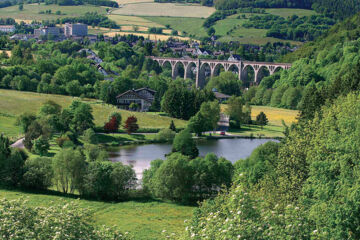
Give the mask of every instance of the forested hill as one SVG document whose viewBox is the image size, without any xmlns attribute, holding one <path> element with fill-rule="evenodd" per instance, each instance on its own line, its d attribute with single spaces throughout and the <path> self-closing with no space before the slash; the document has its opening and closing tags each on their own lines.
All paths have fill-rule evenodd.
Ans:
<svg viewBox="0 0 360 240">
<path fill-rule="evenodd" d="M 298 50 L 287 55 L 285 55 L 282 61 L 287 62 L 293 62 L 301 58 L 309 58 L 314 59 L 318 54 L 321 50 L 327 49 L 335 45 L 340 43 L 345 42 L 356 40 L 360 37 L 360 12 L 353 16 L 335 25 L 326 33 L 313 42 L 310 42 L 304 45 Z"/>
<path fill-rule="evenodd" d="M 343 19 L 352 15 L 360 11 L 360 0 L 270 0 L 266 1 L 262 0 L 215 0 L 214 3 L 215 7 L 219 10 L 225 10 L 241 8 L 247 7 L 260 8 L 296 8 L 313 9 L 320 13 L 339 19 Z"/>
<path fill-rule="evenodd" d="M 284 58 L 283 61 L 293 62 L 291 69 L 264 78 L 258 87 L 254 87 L 246 94 L 253 104 L 258 104 L 269 105 L 275 107 L 280 107 L 297 109 L 301 111 L 303 119 L 310 119 L 314 117 L 314 113 L 321 108 L 322 105 L 332 101 L 341 95 L 345 95 L 352 91 L 360 91 L 360 12 L 352 17 L 336 25 L 325 35 L 313 42 L 306 44 L 298 50 Z"/>
</svg>

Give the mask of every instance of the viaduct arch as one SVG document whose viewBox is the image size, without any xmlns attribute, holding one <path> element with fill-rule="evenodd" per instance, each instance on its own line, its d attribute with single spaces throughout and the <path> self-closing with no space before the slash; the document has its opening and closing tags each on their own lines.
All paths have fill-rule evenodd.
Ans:
<svg viewBox="0 0 360 240">
<path fill-rule="evenodd" d="M 205 81 L 206 77 L 211 77 L 216 76 L 220 68 L 222 68 L 226 71 L 231 71 L 237 73 L 239 80 L 243 81 L 247 81 L 247 74 L 249 69 L 253 69 L 254 73 L 254 84 L 259 84 L 264 76 L 263 72 L 267 70 L 270 75 L 274 74 L 277 70 L 282 69 L 286 70 L 290 69 L 292 65 L 288 63 L 277 63 L 263 62 L 241 61 L 212 60 L 204 59 L 192 59 L 172 58 L 156 57 L 150 56 L 151 59 L 158 62 L 162 68 L 168 61 L 171 65 L 172 71 L 172 76 L 174 79 L 179 76 L 179 67 L 182 66 L 184 70 L 184 79 L 191 78 L 193 72 L 196 76 L 196 87 L 200 88 L 204 87 L 206 83 Z"/>
</svg>

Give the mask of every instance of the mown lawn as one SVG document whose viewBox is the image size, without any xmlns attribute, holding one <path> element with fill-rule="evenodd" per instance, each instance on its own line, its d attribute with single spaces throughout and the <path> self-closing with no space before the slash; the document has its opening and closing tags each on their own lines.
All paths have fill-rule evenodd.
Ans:
<svg viewBox="0 0 360 240">
<path fill-rule="evenodd" d="M 170 232 L 178 233 L 184 230 L 184 220 L 191 218 L 193 211 L 196 207 L 185 206 L 152 200 L 129 201 L 117 203 L 113 203 L 97 201 L 81 200 L 75 200 L 77 196 L 70 197 L 62 196 L 57 196 L 55 192 L 53 194 L 31 193 L 14 190 L 8 190 L 0 189 L 0 198 L 13 199 L 23 198 L 28 201 L 28 205 L 33 207 L 42 206 L 50 206 L 58 204 L 62 205 L 72 201 L 77 201 L 81 208 L 94 214 L 94 224 L 99 225 L 105 225 L 109 227 L 115 227 L 124 232 L 129 232 L 137 240 L 152 240 L 161 239 L 161 234 L 162 230 L 166 230 Z"/>
<path fill-rule="evenodd" d="M 64 108 L 69 106 L 73 100 L 80 100 L 90 104 L 93 110 L 95 126 L 102 127 L 112 112 L 120 112 L 124 121 L 128 117 L 132 115 L 137 116 L 139 127 L 142 128 L 167 128 L 170 124 L 171 120 L 174 120 L 176 127 L 186 127 L 186 121 L 175 119 L 169 117 L 145 113 L 125 111 L 123 110 L 118 110 L 115 106 L 102 103 L 101 101 L 93 99 L 82 99 L 68 96 L 47 94 L 43 94 L 0 89 L 0 131 L 11 137 L 16 137 L 19 132 L 19 128 L 14 125 L 16 117 L 21 114 L 26 112 L 37 113 L 42 104 L 48 100 L 52 100 L 60 105 Z"/>
</svg>

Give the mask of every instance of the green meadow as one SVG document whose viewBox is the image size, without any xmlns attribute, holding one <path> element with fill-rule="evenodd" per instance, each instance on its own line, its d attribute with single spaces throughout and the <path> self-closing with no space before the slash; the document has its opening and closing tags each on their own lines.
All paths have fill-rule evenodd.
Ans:
<svg viewBox="0 0 360 240">
<path fill-rule="evenodd" d="M 172 119 L 174 121 L 176 126 L 180 128 L 186 126 L 186 121 L 181 120 L 155 114 L 137 112 L 133 112 L 117 109 L 114 105 L 105 104 L 101 101 L 93 99 L 82 99 L 74 97 L 58 95 L 34 93 L 32 92 L 25 92 L 0 89 L 0 132 L 4 133 L 8 136 L 14 138 L 18 137 L 21 133 L 20 128 L 14 125 L 16 120 L 16 117 L 21 114 L 27 112 L 36 114 L 43 103 L 49 100 L 56 102 L 64 108 L 70 105 L 73 100 L 80 100 L 91 105 L 93 111 L 95 126 L 102 127 L 112 112 L 120 112 L 122 116 L 123 120 L 132 115 L 137 116 L 139 127 L 142 128 L 164 128 L 169 126 Z"/>
<path fill-rule="evenodd" d="M 178 233 L 184 230 L 184 221 L 191 218 L 193 211 L 195 207 L 181 205 L 153 200 L 140 200 L 121 202 L 117 203 L 85 200 L 78 199 L 77 195 L 62 196 L 55 192 L 33 193 L 16 190 L 10 190 L 0 189 L 0 199 L 5 198 L 11 200 L 21 198 L 27 201 L 27 204 L 34 207 L 43 206 L 63 205 L 71 201 L 76 201 L 80 208 L 93 214 L 93 224 L 101 226 L 114 227 L 125 233 L 128 232 L 137 240 L 156 240 L 161 238 L 161 232 L 164 230 L 171 232 Z"/>
</svg>

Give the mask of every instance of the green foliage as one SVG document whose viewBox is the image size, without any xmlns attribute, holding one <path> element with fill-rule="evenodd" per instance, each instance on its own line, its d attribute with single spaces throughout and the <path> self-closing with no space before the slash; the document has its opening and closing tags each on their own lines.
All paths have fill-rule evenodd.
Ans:
<svg viewBox="0 0 360 240">
<path fill-rule="evenodd" d="M 104 227 L 99 229 L 89 224 L 90 220 L 92 216 L 86 211 L 79 210 L 78 204 L 74 202 L 67 204 L 62 204 L 49 207 L 29 207 L 24 199 L 19 199 L 11 201 L 4 199 L 0 200 L 0 234 L 6 239 L 49 239 L 53 238 L 66 239 L 113 240 L 131 239 L 130 238 L 116 231 Z M 7 227 L 11 224 L 11 228 Z"/>
<path fill-rule="evenodd" d="M 0 181 L 2 185 L 15 187 L 19 185 L 23 178 L 24 170 L 24 165 L 27 158 L 27 155 L 23 152 L 22 151 L 17 149 L 13 149 L 10 154 L 6 157 L 6 155 L 0 155 Z M 9 151 L 10 149 L 6 150 Z"/>
<path fill-rule="evenodd" d="M 176 133 L 177 131 L 174 121 L 172 120 L 170 124 L 169 129 Z"/>
<path fill-rule="evenodd" d="M 220 117 L 220 107 L 218 101 L 214 101 L 212 102 L 204 102 L 201 106 L 200 110 L 199 111 L 195 116 L 191 118 L 188 125 L 192 132 L 194 132 L 200 136 L 202 132 L 215 130 L 217 126 L 217 122 L 219 121 Z"/>
<path fill-rule="evenodd" d="M 157 134 L 155 138 L 157 141 L 164 142 L 172 142 L 175 137 L 176 134 L 177 133 L 170 129 L 165 129 L 167 128 L 160 130 Z"/>
<path fill-rule="evenodd" d="M 98 199 L 105 200 L 123 200 L 127 198 L 130 189 L 134 188 L 136 181 L 135 172 L 130 166 L 126 166 L 119 162 L 113 163 L 108 161 L 96 162 L 90 162 L 88 168 L 84 177 L 84 182 L 80 188 L 82 193 L 86 196 Z"/>
<path fill-rule="evenodd" d="M 44 138 L 46 137 L 41 136 L 33 141 L 33 144 L 32 151 L 37 154 L 41 156 L 47 155 L 49 148 L 50 150 L 50 145 L 48 139 Z"/>
<path fill-rule="evenodd" d="M 59 151 L 55 156 L 53 160 L 54 180 L 58 189 L 65 193 L 73 193 L 76 189 L 79 190 L 82 186 L 83 182 L 83 178 L 86 171 L 86 166 L 85 157 L 80 151 L 76 149 L 67 148 Z"/>
<path fill-rule="evenodd" d="M 268 124 L 268 120 L 267 117 L 264 112 L 260 112 L 256 117 L 256 123 L 259 125 L 263 126 Z"/>
<path fill-rule="evenodd" d="M 196 146 L 196 144 L 192 137 L 192 135 L 189 129 L 184 129 L 175 136 L 172 147 L 172 152 L 179 152 L 184 155 L 194 158 L 198 156 L 199 152 Z"/>
<path fill-rule="evenodd" d="M 83 151 L 85 156 L 86 156 L 86 160 L 87 162 L 100 161 L 108 161 L 109 158 L 108 153 L 104 148 L 98 145 L 90 144 L 85 144 L 84 147 Z"/>
<path fill-rule="evenodd" d="M 88 143 L 91 144 L 95 144 L 99 141 L 97 141 L 97 137 L 95 132 L 92 128 L 88 128 L 90 129 L 85 130 L 83 136 L 83 140 Z"/>
<path fill-rule="evenodd" d="M 246 186 L 250 187 L 254 186 L 259 183 L 260 179 L 261 181 L 265 175 L 273 175 L 275 170 L 274 167 L 278 158 L 278 151 L 281 144 L 274 142 L 270 141 L 256 148 L 248 158 L 237 161 L 234 166 L 235 168 L 235 177 L 239 177 L 242 174 L 246 176 L 246 178 L 241 178 L 241 180 L 245 181 Z"/>
<path fill-rule="evenodd" d="M 93 120 L 94 120 L 92 113 L 92 109 L 90 105 L 88 104 L 77 101 L 73 101 L 70 107 L 69 107 L 71 111 L 73 117 L 71 122 L 70 125 L 73 130 L 78 133 L 82 133 L 84 131 L 89 128 L 93 128 L 94 126 Z"/>
<path fill-rule="evenodd" d="M 41 189 L 45 190 L 52 186 L 53 171 L 52 166 L 52 159 L 43 157 L 40 157 L 36 158 L 29 159 L 25 162 L 23 179 L 21 185 L 27 188 L 34 189 Z"/>
<path fill-rule="evenodd" d="M 235 74 L 229 71 L 225 72 L 221 72 L 219 76 L 213 77 L 209 79 L 211 80 L 207 83 L 206 88 L 210 91 L 215 88 L 216 89 L 220 92 L 226 94 L 231 95 L 235 95 L 239 96 L 241 93 L 241 83 L 238 78 Z"/>
<path fill-rule="evenodd" d="M 250 122 L 251 120 L 251 109 L 248 105 L 244 107 L 244 100 L 242 97 L 238 97 L 232 96 L 227 102 L 227 107 L 226 112 L 229 116 L 230 117 L 230 121 L 233 122 L 232 127 L 236 128 L 240 128 L 242 124 L 246 124 Z"/>
<path fill-rule="evenodd" d="M 143 186 L 145 190 L 149 192 L 152 196 L 177 202 L 187 203 L 191 203 L 212 197 L 216 195 L 221 187 L 230 187 L 233 171 L 232 163 L 223 158 L 218 158 L 213 154 L 208 154 L 203 158 L 199 157 L 191 160 L 190 158 L 179 153 L 173 153 L 164 160 L 156 160 L 151 163 L 150 169 L 144 171 Z"/>
<path fill-rule="evenodd" d="M 168 89 L 165 93 L 162 99 L 161 104 L 161 109 L 172 117 L 179 118 L 187 120 L 198 112 L 202 103 L 205 102 L 214 100 L 215 98 L 213 93 L 209 91 L 195 89 L 189 90 L 187 85 L 181 80 L 176 80 L 170 84 Z"/>
<path fill-rule="evenodd" d="M 36 116 L 34 114 L 30 113 L 24 113 L 20 115 L 19 115 L 16 120 L 16 125 L 22 126 L 21 127 L 24 133 L 26 133 L 28 129 L 32 122 L 36 120 Z"/>
</svg>

